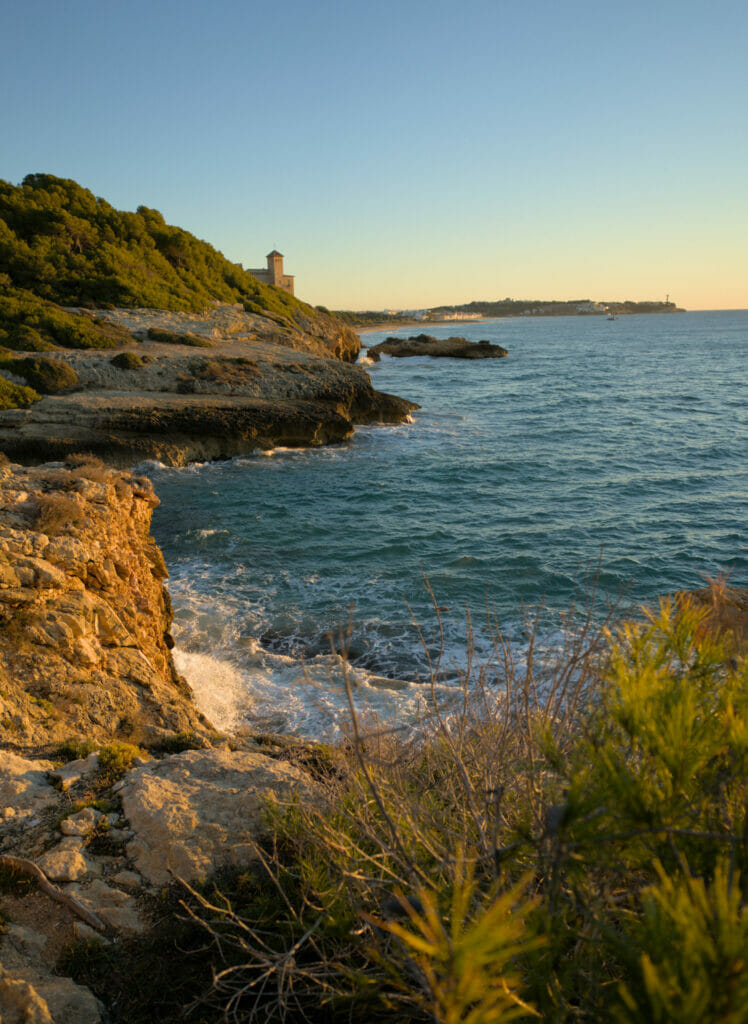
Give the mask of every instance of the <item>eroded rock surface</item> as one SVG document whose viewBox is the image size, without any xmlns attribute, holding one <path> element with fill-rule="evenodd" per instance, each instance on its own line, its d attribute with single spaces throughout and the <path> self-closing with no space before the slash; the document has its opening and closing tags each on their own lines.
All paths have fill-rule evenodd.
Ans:
<svg viewBox="0 0 748 1024">
<path fill-rule="evenodd" d="M 44 934 L 22 926 L 11 924 L 2 939 L 0 971 L 0 1021 L 4 1024 L 99 1024 L 102 1018 L 100 1004 L 90 990 L 73 982 L 71 978 L 53 975 L 46 948 L 48 941 Z"/>
<path fill-rule="evenodd" d="M 53 768 L 52 762 L 41 760 L 28 760 L 6 749 L 0 751 L 0 819 L 7 821 L 21 820 L 42 810 L 55 802 L 56 794 L 47 777 L 47 772 Z"/>
<path fill-rule="evenodd" d="M 90 464 L 79 466 L 58 464 L 31 469 L 0 465 L 0 737 L 4 760 L 13 757 L 7 751 L 34 751 L 67 740 L 151 742 L 161 734 L 188 731 L 207 737 L 212 730 L 193 704 L 189 687 L 176 673 L 169 653 L 171 613 L 163 582 L 167 575 L 162 555 L 149 533 L 151 515 L 157 500 L 149 481 Z M 8 760 L 10 774 L 0 784 L 0 805 L 26 806 L 19 785 L 42 800 L 47 785 Z M 16 797 L 3 801 L 6 787 L 16 787 Z"/>
</svg>

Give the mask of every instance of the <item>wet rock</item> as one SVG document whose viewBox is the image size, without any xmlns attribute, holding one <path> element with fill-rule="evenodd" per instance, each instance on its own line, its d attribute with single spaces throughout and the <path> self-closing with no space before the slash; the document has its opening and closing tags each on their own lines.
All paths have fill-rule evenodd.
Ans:
<svg viewBox="0 0 748 1024">
<path fill-rule="evenodd" d="M 406 338 L 388 337 L 385 341 L 368 349 L 366 355 L 376 363 L 383 353 L 395 357 L 427 356 L 466 359 L 470 360 L 502 358 L 508 356 L 508 351 L 502 347 L 487 341 L 472 342 L 463 337 L 438 338 L 423 334 Z"/>
</svg>

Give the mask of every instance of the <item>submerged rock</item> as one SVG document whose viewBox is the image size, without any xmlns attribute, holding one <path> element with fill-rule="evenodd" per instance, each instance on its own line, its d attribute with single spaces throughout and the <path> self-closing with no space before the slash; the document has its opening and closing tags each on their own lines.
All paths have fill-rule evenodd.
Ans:
<svg viewBox="0 0 748 1024">
<path fill-rule="evenodd" d="M 466 359 L 483 359 L 507 357 L 508 353 L 506 349 L 487 340 L 472 342 L 463 337 L 438 338 L 424 334 L 407 338 L 389 337 L 383 342 L 368 349 L 367 356 L 375 362 L 380 360 L 381 353 L 396 357 L 427 356 Z"/>
</svg>

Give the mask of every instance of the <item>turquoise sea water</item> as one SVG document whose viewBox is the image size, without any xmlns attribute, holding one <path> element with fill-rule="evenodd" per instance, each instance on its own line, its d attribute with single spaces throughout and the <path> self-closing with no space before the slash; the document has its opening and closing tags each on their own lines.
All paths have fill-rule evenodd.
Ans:
<svg viewBox="0 0 748 1024">
<path fill-rule="evenodd" d="M 163 503 L 154 516 L 154 532 L 169 565 L 180 665 L 208 711 L 227 728 L 241 723 L 314 733 L 340 708 L 339 688 L 329 663 L 329 634 L 351 620 L 350 657 L 362 689 L 385 714 L 404 714 L 419 693 L 417 685 L 391 690 L 377 676 L 413 681 L 426 677 L 426 660 L 417 620 L 427 647 L 435 645 L 436 623 L 423 577 L 427 577 L 440 605 L 449 665 L 464 661 L 467 608 L 481 648 L 487 605 L 513 640 L 522 641 L 522 606 L 545 601 L 551 634 L 555 615 L 577 597 L 584 574 L 599 565 L 600 596 L 645 600 L 675 589 L 701 585 L 703 576 L 731 570 L 733 583 L 746 585 L 745 519 L 748 493 L 746 383 L 748 311 L 622 317 L 612 323 L 601 317 L 509 319 L 431 328 L 428 333 L 490 339 L 510 350 L 507 359 L 473 362 L 428 359 L 386 360 L 369 368 L 375 387 L 412 399 L 423 406 L 408 425 L 359 428 L 350 443 L 321 450 L 286 450 L 179 470 L 148 467 Z M 300 683 L 302 660 L 315 686 Z M 372 345 L 384 336 L 371 334 L 362 339 Z"/>
</svg>

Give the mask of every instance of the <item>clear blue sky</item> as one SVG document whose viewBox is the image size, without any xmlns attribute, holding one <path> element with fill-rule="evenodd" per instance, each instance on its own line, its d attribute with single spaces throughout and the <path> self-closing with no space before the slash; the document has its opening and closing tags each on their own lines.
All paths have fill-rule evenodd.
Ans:
<svg viewBox="0 0 748 1024">
<path fill-rule="evenodd" d="M 675 299 L 690 308 L 748 307 L 748 5 L 745 1 L 577 0 L 462 0 L 288 0 L 278 3 L 238 0 L 0 0 L 1 177 L 18 184 L 31 171 L 72 177 L 121 209 L 147 204 L 249 267 L 262 265 L 271 247 L 284 251 L 300 297 L 337 308 L 408 307 L 500 297 Z"/>
</svg>

